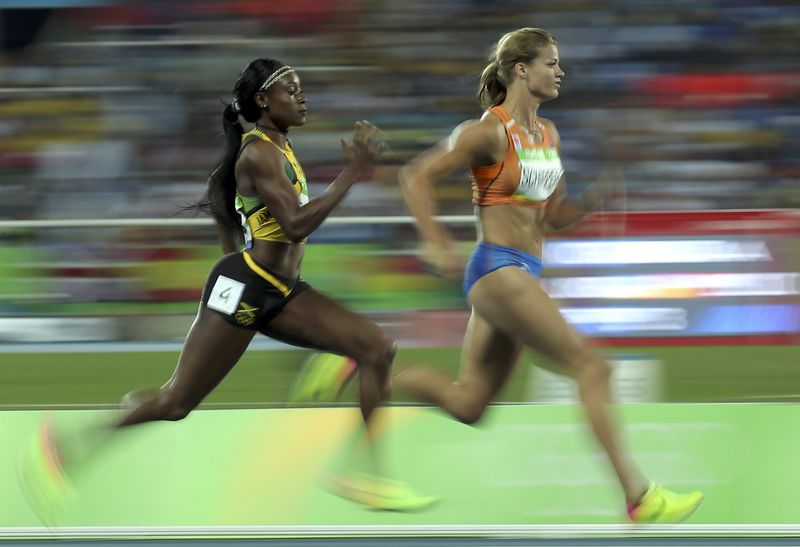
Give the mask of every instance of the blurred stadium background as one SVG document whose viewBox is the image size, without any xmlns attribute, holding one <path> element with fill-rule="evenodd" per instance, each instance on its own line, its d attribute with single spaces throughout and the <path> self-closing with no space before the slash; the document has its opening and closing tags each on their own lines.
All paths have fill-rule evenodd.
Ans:
<svg viewBox="0 0 800 547">
<path fill-rule="evenodd" d="M 303 276 L 318 288 L 373 316 L 401 341 L 397 368 L 421 361 L 455 368 L 467 313 L 459 281 L 431 276 L 415 258 L 415 234 L 399 195 L 395 173 L 403 162 L 445 136 L 461 121 L 481 114 L 473 93 L 489 47 L 502 33 L 523 26 L 541 26 L 556 35 L 566 77 L 561 98 L 541 108 L 559 127 L 570 190 L 578 192 L 600 178 L 619 177 L 628 189 L 612 198 L 613 212 L 597 216 L 577 231 L 554 235 L 546 249 L 546 288 L 560 301 L 569 320 L 604 346 L 618 367 L 617 387 L 624 402 L 797 401 L 800 397 L 800 297 L 800 157 L 800 59 L 797 54 L 800 4 L 790 0 L 561 0 L 557 1 L 421 0 L 228 0 L 119 1 L 101 0 L 0 0 L 0 409 L 72 408 L 111 405 L 130 389 L 157 385 L 168 377 L 196 308 L 205 273 L 221 252 L 209 221 L 178 215 L 177 210 L 203 193 L 207 172 L 221 148 L 221 112 L 238 71 L 253 57 L 275 57 L 298 68 L 310 109 L 307 127 L 292 132 L 293 143 L 308 175 L 311 194 L 319 193 L 341 168 L 340 140 L 357 119 L 368 119 L 383 129 L 392 148 L 370 180 L 355 186 L 334 219 L 312 236 Z M 207 402 L 207 407 L 281 406 L 306 353 L 261 340 Z M 502 402 L 549 402 L 570 400 L 568 389 L 528 364 L 543 364 L 538 356 L 526 354 Z M 468 251 L 474 234 L 466 173 L 437 187 L 440 208 Z"/>
<path fill-rule="evenodd" d="M 676 338 L 644 355 L 676 362 L 665 370 L 670 401 L 800 394 L 800 385 L 783 363 L 794 363 L 798 331 L 798 218 L 790 209 L 800 203 L 798 28 L 800 5 L 786 1 L 683 1 L 591 0 L 548 2 L 317 0 L 295 1 L 5 1 L 1 2 L 2 52 L 0 119 L 0 340 L 8 353 L 21 348 L 30 353 L 5 355 L 4 404 L 78 402 L 80 389 L 92 403 L 114 401 L 124 387 L 101 384 L 113 361 L 134 375 L 163 360 L 149 382 L 158 382 L 174 363 L 174 345 L 159 357 L 129 353 L 99 357 L 96 371 L 75 342 L 165 342 L 180 342 L 191 320 L 207 269 L 220 252 L 209 222 L 177 216 L 178 209 L 203 193 L 207 171 L 220 150 L 220 113 L 238 71 L 252 58 L 269 55 L 299 68 L 311 111 L 308 125 L 291 135 L 316 193 L 341 169 L 339 137 L 347 135 L 355 119 L 369 119 L 384 129 L 392 149 L 370 180 L 355 187 L 333 221 L 312 237 L 304 276 L 319 288 L 378 318 L 401 339 L 402 348 L 458 347 L 466 312 L 458 281 L 431 277 L 414 258 L 415 235 L 412 225 L 386 217 L 406 215 L 397 187 L 396 170 L 406 159 L 447 135 L 461 120 L 481 114 L 473 95 L 489 47 L 502 32 L 528 24 L 546 28 L 556 35 L 567 76 L 563 96 L 542 110 L 559 125 L 571 192 L 602 177 L 624 179 L 628 195 L 613 196 L 612 207 L 622 212 L 595 219 L 594 229 L 559 236 L 547 248 L 549 288 L 584 332 L 604 338 L 629 338 L 611 345 L 635 346 L 635 338 Z M 734 350 L 737 357 L 755 345 L 780 344 L 746 359 L 727 357 L 728 389 L 698 379 L 709 360 L 697 338 L 683 351 L 693 335 L 728 344 L 752 344 Z M 453 228 L 468 248 L 474 234 L 466 175 L 439 184 L 440 213 L 453 216 Z M 257 358 L 263 374 L 277 375 L 252 402 L 280 402 L 302 354 L 286 361 Z M 70 343 L 69 354 L 37 353 L 53 342 Z M 715 217 L 711 210 L 763 210 Z M 532 391 L 517 382 L 512 400 Z M 26 401 L 21 393 L 43 394 L 43 400 Z M 113 372 L 127 387 L 131 378 Z M 457 361 L 452 351 L 442 361 Z"/>
</svg>

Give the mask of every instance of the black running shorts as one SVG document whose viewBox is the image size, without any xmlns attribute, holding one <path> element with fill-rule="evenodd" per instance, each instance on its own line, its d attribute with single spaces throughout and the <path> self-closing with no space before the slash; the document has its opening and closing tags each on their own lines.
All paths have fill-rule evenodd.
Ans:
<svg viewBox="0 0 800 547">
<path fill-rule="evenodd" d="M 209 274 L 203 290 L 202 305 L 221 314 L 231 325 L 250 330 L 259 330 L 280 313 L 284 306 L 293 298 L 311 286 L 300 278 L 290 280 L 274 274 L 258 263 L 246 252 L 246 251 L 226 255 L 216 263 Z"/>
</svg>

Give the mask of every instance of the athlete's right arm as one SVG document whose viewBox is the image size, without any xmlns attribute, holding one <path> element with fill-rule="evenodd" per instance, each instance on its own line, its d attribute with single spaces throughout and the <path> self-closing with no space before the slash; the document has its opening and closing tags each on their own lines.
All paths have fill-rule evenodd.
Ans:
<svg viewBox="0 0 800 547">
<path fill-rule="evenodd" d="M 409 210 L 415 218 L 423 245 L 430 247 L 427 260 L 438 259 L 436 264 L 447 273 L 455 273 L 453 261 L 444 255 L 451 253 L 453 239 L 449 232 L 435 217 L 437 211 L 432 189 L 434 183 L 449 176 L 456 171 L 472 166 L 489 165 L 497 162 L 502 156 L 501 145 L 505 143 L 499 138 L 505 135 L 498 132 L 494 120 L 471 120 L 463 123 L 454 130 L 451 136 L 409 162 L 400 171 L 399 176 L 402 193 Z"/>
<path fill-rule="evenodd" d="M 240 160 L 245 162 L 242 166 L 253 178 L 254 184 L 268 211 L 274 216 L 289 239 L 295 242 L 302 241 L 318 228 L 345 196 L 350 187 L 364 176 L 370 163 L 383 151 L 383 144 L 377 128 L 368 123 L 357 122 L 352 141 L 343 141 L 347 165 L 336 179 L 331 183 L 323 194 L 301 206 L 297 194 L 285 172 L 283 155 L 271 144 L 264 142 L 256 142 L 247 149 Z M 249 154 L 251 148 L 253 153 Z"/>
<path fill-rule="evenodd" d="M 404 199 L 410 211 L 416 218 L 421 236 L 425 239 L 436 239 L 444 228 L 435 220 L 436 206 L 432 191 L 433 183 L 446 177 L 458 170 L 477 165 L 486 165 L 494 162 L 491 154 L 492 148 L 496 148 L 496 136 L 491 125 L 484 121 L 470 120 L 458 126 L 449 137 L 415 158 L 404 166 L 399 172 L 400 184 Z"/>
</svg>

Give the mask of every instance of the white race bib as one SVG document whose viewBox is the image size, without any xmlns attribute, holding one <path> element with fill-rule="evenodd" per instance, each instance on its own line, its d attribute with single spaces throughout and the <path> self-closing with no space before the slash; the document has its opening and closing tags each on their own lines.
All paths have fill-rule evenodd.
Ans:
<svg viewBox="0 0 800 547">
<path fill-rule="evenodd" d="M 245 284 L 222 275 L 220 275 L 217 279 L 210 293 L 207 304 L 207 307 L 221 312 L 227 314 L 232 314 L 236 311 L 245 287 Z"/>
<path fill-rule="evenodd" d="M 557 150 L 553 148 L 549 149 L 522 149 L 517 151 L 520 159 L 520 181 L 513 195 L 529 201 L 543 201 L 548 199 L 554 192 L 564 172 Z"/>
</svg>

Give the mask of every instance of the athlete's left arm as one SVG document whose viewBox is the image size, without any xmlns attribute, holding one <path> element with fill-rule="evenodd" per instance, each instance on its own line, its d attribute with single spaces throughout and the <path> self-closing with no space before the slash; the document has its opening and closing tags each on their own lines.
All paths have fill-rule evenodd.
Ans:
<svg viewBox="0 0 800 547">
<path fill-rule="evenodd" d="M 549 230 L 560 230 L 569 227 L 579 222 L 588 214 L 595 210 L 580 196 L 576 199 L 566 198 L 566 178 L 563 174 L 556 188 L 545 208 L 545 223 Z M 558 149 L 560 145 L 560 136 L 552 121 L 540 118 L 540 122 L 544 124 L 554 145 Z"/>
</svg>

